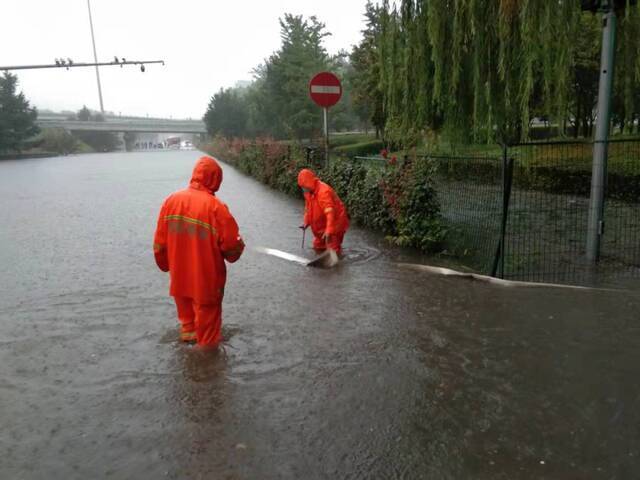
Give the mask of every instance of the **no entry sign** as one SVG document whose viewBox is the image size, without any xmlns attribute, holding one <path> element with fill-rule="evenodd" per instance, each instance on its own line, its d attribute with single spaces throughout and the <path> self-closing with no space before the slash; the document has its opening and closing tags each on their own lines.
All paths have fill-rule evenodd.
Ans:
<svg viewBox="0 0 640 480">
<path fill-rule="evenodd" d="M 340 99 L 342 95 L 342 87 L 340 81 L 337 76 L 329 72 L 322 72 L 315 75 L 312 79 L 309 85 L 309 89 L 311 98 L 318 106 L 325 108 L 335 105 Z"/>
</svg>

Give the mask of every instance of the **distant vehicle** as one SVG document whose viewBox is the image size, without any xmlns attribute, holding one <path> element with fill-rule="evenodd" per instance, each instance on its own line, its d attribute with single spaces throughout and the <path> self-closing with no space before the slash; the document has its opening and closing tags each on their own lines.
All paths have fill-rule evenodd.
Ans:
<svg viewBox="0 0 640 480">
<path fill-rule="evenodd" d="M 195 148 L 191 141 L 182 141 L 180 145 L 180 149 L 183 150 L 195 150 Z"/>
<path fill-rule="evenodd" d="M 180 148 L 181 138 L 178 136 L 172 136 L 174 137 L 169 137 L 165 139 L 166 147 L 170 149 L 178 149 Z"/>
</svg>

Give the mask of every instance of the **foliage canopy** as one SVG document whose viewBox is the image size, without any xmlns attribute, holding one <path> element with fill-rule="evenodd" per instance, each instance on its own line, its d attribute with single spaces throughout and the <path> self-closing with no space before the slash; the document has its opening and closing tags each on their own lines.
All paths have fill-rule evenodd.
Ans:
<svg viewBox="0 0 640 480">
<path fill-rule="evenodd" d="M 601 29 L 596 16 L 582 12 L 579 0 L 403 0 L 394 3 L 384 0 L 379 4 L 367 3 L 368 25 L 361 42 L 353 51 L 358 75 L 365 79 L 354 94 L 356 98 L 368 97 L 370 110 L 383 118 L 373 122 L 384 126 L 386 139 L 398 144 L 413 145 L 425 130 L 444 130 L 461 140 L 514 142 L 526 138 L 533 117 L 549 117 L 564 128 L 567 123 L 574 123 L 575 130 L 593 121 L 594 82 L 597 96 L 597 75 Z M 629 6 L 621 16 L 618 30 L 617 115 L 628 122 L 640 113 L 634 96 L 640 85 L 640 11 L 638 6 Z"/>
<path fill-rule="evenodd" d="M 17 92 L 18 81 L 16 76 L 6 72 L 0 79 L 0 151 L 19 151 L 22 147 L 25 141 L 37 134 L 39 130 L 35 123 L 37 116 L 36 108 L 32 108 L 22 92 Z"/>
</svg>

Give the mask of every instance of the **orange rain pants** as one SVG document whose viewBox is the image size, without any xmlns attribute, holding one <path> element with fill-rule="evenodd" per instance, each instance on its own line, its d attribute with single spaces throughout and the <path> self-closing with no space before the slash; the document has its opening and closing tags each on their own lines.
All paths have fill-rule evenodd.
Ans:
<svg viewBox="0 0 640 480">
<path fill-rule="evenodd" d="M 340 232 L 342 233 L 333 234 L 329 237 L 329 241 L 327 242 L 321 237 L 314 234 L 313 249 L 319 252 L 326 250 L 328 248 L 333 250 L 340 254 L 342 253 L 342 243 L 346 232 Z"/>
<path fill-rule="evenodd" d="M 342 244 L 345 234 L 349 227 L 349 218 L 345 206 L 332 187 L 318 179 L 310 169 L 304 169 L 299 172 L 298 181 L 299 186 L 306 190 L 304 194 L 305 202 L 305 212 L 303 222 L 305 226 L 310 226 L 315 237 L 313 245 L 314 249 L 320 251 L 330 248 L 341 254 L 342 250 Z M 330 236 L 328 244 L 323 238 L 325 233 Z"/>
<path fill-rule="evenodd" d="M 221 327 L 222 325 L 222 311 L 221 304 L 209 305 L 196 303 L 191 298 L 185 297 L 174 297 L 177 309 L 177 314 L 181 325 L 180 334 L 181 341 L 186 342 L 196 341 L 200 345 L 217 345 L 222 339 Z"/>
<path fill-rule="evenodd" d="M 220 341 L 221 309 L 226 279 L 226 261 L 231 263 L 238 260 L 245 248 L 235 220 L 224 203 L 214 196 L 222 181 L 222 169 L 212 157 L 202 157 L 197 162 L 188 188 L 174 193 L 165 200 L 160 212 L 154 240 L 154 252 L 156 263 L 161 270 L 170 273 L 170 294 L 175 299 L 181 326 L 181 339 L 188 341 L 195 339 L 201 346 L 216 346 Z"/>
</svg>

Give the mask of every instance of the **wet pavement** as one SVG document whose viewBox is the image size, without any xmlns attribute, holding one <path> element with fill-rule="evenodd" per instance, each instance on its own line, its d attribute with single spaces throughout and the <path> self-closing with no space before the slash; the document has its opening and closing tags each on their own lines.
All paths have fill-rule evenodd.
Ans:
<svg viewBox="0 0 640 480">
<path fill-rule="evenodd" d="M 155 268 L 151 248 L 155 219 L 164 196 L 186 184 L 198 152 L 147 153 L 86 155 L 61 158 L 0 162 L 0 475 L 2 479 L 113 478 L 276 479 L 280 478 L 489 479 L 624 479 L 640 477 L 640 296 L 636 284 L 628 291 L 611 292 L 537 288 L 506 288 L 468 280 L 421 273 L 398 264 L 421 260 L 410 252 L 388 249 L 380 237 L 353 228 L 346 238 L 347 260 L 335 270 L 315 270 L 250 250 L 231 268 L 224 306 L 225 348 L 217 354 L 204 355 L 178 344 L 174 306 L 167 295 L 168 277 Z M 300 255 L 301 203 L 272 191 L 226 166 L 221 196 L 236 217 L 249 247 L 266 246 Z"/>
</svg>

